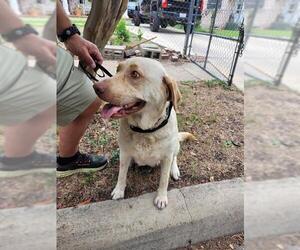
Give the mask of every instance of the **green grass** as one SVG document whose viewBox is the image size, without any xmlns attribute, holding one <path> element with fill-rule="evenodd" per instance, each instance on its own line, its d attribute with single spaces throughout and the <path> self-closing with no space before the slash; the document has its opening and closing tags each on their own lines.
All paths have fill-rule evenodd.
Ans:
<svg viewBox="0 0 300 250">
<path fill-rule="evenodd" d="M 214 32 L 214 34 L 221 36 L 228 37 L 238 37 L 239 33 L 239 31 L 237 30 L 227 30 L 215 29 Z M 196 26 L 195 29 L 196 32 L 200 32 L 209 33 L 209 29 L 208 28 L 204 28 L 200 26 Z M 179 24 L 178 24 L 174 27 L 181 30 L 183 30 L 183 25 Z"/>
<path fill-rule="evenodd" d="M 49 18 L 50 17 L 44 16 L 46 17 L 21 17 L 24 23 L 29 24 L 34 27 L 44 27 L 46 24 Z M 87 19 L 86 17 L 71 17 L 71 22 L 75 24 L 78 28 L 83 28 Z"/>
<path fill-rule="evenodd" d="M 92 173 L 85 173 L 84 176 L 83 180 L 85 184 L 86 185 L 90 185 L 94 183 L 94 173 L 90 172 Z"/>
<path fill-rule="evenodd" d="M 292 35 L 292 30 L 285 30 L 267 29 L 260 29 L 256 28 L 251 30 L 251 34 L 259 36 L 273 37 L 280 38 L 278 37 L 285 38 L 290 38 Z"/>
<path fill-rule="evenodd" d="M 45 26 L 45 23 L 46 25 L 48 19 L 50 18 L 48 17 L 21 17 L 22 21 L 27 24 L 29 24 L 34 27 L 41 27 Z"/>
<path fill-rule="evenodd" d="M 110 162 L 112 165 L 116 164 L 119 160 L 119 153 L 120 155 L 119 149 L 115 149 L 117 150 L 113 150 L 111 154 L 111 157 Z"/>
<path fill-rule="evenodd" d="M 232 147 L 234 145 L 232 141 L 230 140 L 227 140 L 223 141 L 223 146 L 226 147 Z"/>
<path fill-rule="evenodd" d="M 222 81 L 215 79 L 211 79 L 213 80 L 208 80 L 203 83 L 207 86 L 207 87 L 212 88 L 216 86 L 222 86 L 224 90 L 231 90 L 230 86 L 226 85 L 228 84 L 223 81 Z"/>
<path fill-rule="evenodd" d="M 269 29 L 264 29 L 254 28 L 251 32 L 252 35 L 262 36 L 278 38 L 290 38 L 292 35 L 292 30 Z M 214 32 L 214 34 L 221 36 L 234 38 L 238 37 L 239 33 L 239 31 L 237 30 L 219 29 L 215 29 Z M 200 26 L 197 26 L 195 29 L 196 32 L 200 32 L 209 33 L 209 29 L 208 28 L 204 28 Z M 179 24 L 178 24 L 174 27 L 181 30 L 183 30 L 183 25 Z"/>
<path fill-rule="evenodd" d="M 77 27 L 84 28 L 85 23 L 86 23 L 87 18 L 85 17 L 72 17 L 70 18 L 72 23 L 76 25 Z"/>
</svg>

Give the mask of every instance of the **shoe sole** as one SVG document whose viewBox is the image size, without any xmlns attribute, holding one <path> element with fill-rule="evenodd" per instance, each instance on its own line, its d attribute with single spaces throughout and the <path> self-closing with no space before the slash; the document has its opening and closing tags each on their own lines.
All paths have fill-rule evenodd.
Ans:
<svg viewBox="0 0 300 250">
<path fill-rule="evenodd" d="M 38 174 L 40 173 L 53 174 L 54 176 L 55 172 L 55 168 L 46 168 L 42 169 L 35 169 L 25 170 L 7 171 L 1 171 L 0 169 L 0 178 L 5 178 L 18 177 L 31 174 Z"/>
<path fill-rule="evenodd" d="M 81 168 L 73 170 L 63 171 L 56 171 L 56 177 L 58 178 L 62 178 L 70 176 L 77 173 L 88 173 L 93 172 L 100 171 L 107 167 L 108 163 L 108 161 L 106 164 L 100 167 L 96 168 Z"/>
</svg>

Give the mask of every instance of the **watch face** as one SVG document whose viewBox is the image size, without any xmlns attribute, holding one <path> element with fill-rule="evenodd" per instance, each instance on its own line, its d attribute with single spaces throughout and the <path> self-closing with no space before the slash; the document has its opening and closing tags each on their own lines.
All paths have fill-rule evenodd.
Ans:
<svg viewBox="0 0 300 250">
<path fill-rule="evenodd" d="M 71 31 L 69 30 L 67 30 L 66 33 L 66 35 L 71 35 Z"/>
<path fill-rule="evenodd" d="M 17 35 L 19 36 L 23 34 L 23 31 L 21 30 L 17 30 L 16 32 L 16 36 Z"/>
</svg>

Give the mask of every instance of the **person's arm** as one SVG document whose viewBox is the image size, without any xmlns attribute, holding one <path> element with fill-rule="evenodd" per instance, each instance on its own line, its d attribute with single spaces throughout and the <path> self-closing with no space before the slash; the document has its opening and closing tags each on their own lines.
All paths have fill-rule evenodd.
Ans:
<svg viewBox="0 0 300 250">
<path fill-rule="evenodd" d="M 0 16 L 0 33 L 3 34 L 8 32 L 14 29 L 24 26 L 23 22 L 18 18 L 8 5 L 4 0 L 0 0 L 0 7 L 1 11 Z"/>
<path fill-rule="evenodd" d="M 37 60 L 51 65 L 55 64 L 56 60 L 56 44 L 40 37 L 34 34 L 28 34 L 14 41 L 13 42 L 14 46 L 19 50 L 26 55 L 30 55 L 34 56 Z M 4 0 L 0 0 L 0 7 L 1 11 L 0 16 L 0 33 L 5 34 L 15 29 L 23 27 L 24 25 L 22 21 L 12 10 Z"/>
<path fill-rule="evenodd" d="M 78 56 L 79 60 L 83 62 L 85 65 L 90 66 L 93 68 L 97 67 L 96 66 L 95 61 L 100 64 L 102 64 L 103 60 L 102 56 L 99 50 L 96 45 L 83 38 L 80 35 L 76 34 L 66 39 L 68 40 L 64 42 L 67 49 L 72 53 L 77 56 Z M 65 29 L 69 28 L 72 24 L 64 10 L 62 5 L 59 0 L 57 2 L 57 34 L 61 34 Z"/>
</svg>

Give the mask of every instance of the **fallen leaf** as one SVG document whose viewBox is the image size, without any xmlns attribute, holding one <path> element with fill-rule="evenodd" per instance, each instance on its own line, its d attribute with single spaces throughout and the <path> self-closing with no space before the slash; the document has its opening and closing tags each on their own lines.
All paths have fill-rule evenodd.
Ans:
<svg viewBox="0 0 300 250">
<path fill-rule="evenodd" d="M 35 202 L 33 205 L 45 205 L 50 204 L 54 202 L 53 198 L 48 198 L 50 199 L 47 199 Z"/>
<path fill-rule="evenodd" d="M 84 201 L 79 203 L 77 206 L 80 206 L 85 205 L 91 203 L 92 199 L 93 198 L 90 198 Z"/>
</svg>

